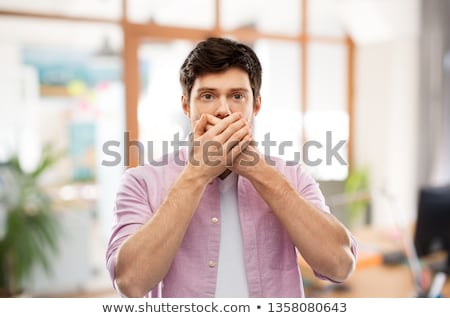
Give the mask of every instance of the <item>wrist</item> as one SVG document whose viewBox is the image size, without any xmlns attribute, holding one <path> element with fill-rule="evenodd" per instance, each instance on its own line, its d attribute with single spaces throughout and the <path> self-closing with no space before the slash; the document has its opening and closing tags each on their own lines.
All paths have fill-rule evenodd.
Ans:
<svg viewBox="0 0 450 318">
<path fill-rule="evenodd" d="M 255 167 L 255 169 L 252 169 L 250 173 L 248 173 L 247 179 L 249 179 L 253 185 L 260 184 L 266 184 L 268 180 L 272 180 L 272 179 L 277 177 L 277 171 L 273 166 L 266 162 L 264 157 L 261 158 L 263 159 L 259 161 Z"/>
<path fill-rule="evenodd" d="M 182 173 L 182 177 L 192 184 L 194 186 L 205 186 L 210 182 L 212 178 L 209 176 L 202 173 L 201 169 L 199 169 L 191 164 L 187 164 L 185 168 Z"/>
</svg>

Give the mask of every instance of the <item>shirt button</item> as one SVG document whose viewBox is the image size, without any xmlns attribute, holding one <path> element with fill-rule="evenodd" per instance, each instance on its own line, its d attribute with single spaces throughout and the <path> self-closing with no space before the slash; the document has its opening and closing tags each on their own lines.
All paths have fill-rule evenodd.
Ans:
<svg viewBox="0 0 450 318">
<path fill-rule="evenodd" d="M 211 260 L 212 261 L 209 261 L 208 265 L 210 268 L 214 268 L 216 265 L 216 263 L 215 262 Z"/>
<path fill-rule="evenodd" d="M 213 224 L 217 224 L 219 220 L 217 219 L 219 218 L 213 217 L 211 220 L 211 221 Z"/>
</svg>

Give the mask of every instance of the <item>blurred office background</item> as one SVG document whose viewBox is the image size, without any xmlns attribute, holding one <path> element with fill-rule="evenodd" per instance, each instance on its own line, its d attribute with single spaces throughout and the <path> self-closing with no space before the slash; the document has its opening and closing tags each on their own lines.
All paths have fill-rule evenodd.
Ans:
<svg viewBox="0 0 450 318">
<path fill-rule="evenodd" d="M 275 146 L 271 153 L 293 161 L 306 141 L 313 140 L 323 143 L 323 149 L 310 149 L 309 160 L 323 159 L 320 165 L 308 167 L 321 186 L 329 204 L 343 222 L 352 228 L 367 224 L 374 227 L 390 227 L 399 223 L 414 224 L 417 214 L 418 189 L 425 185 L 444 185 L 450 181 L 450 149 L 449 72 L 450 66 L 449 1 L 437 0 L 186 0 L 0 0 L 0 162 L 5 163 L 17 154 L 24 171 L 32 171 L 38 163 L 45 145 L 50 144 L 65 154 L 38 180 L 51 196 L 63 233 L 59 241 L 60 251 L 52 260 L 53 274 L 49 277 L 37 267 L 25 284 L 25 291 L 31 296 L 54 295 L 113 295 L 112 288 L 105 269 L 104 254 L 111 224 L 115 194 L 121 175 L 126 168 L 163 154 L 163 141 L 172 141 L 176 133 L 183 139 L 190 130 L 181 110 L 178 70 L 186 55 L 198 41 L 210 36 L 224 36 L 246 42 L 255 49 L 263 64 L 262 109 L 255 122 L 255 140 L 262 141 L 267 133 L 279 144 L 284 141 L 293 142 L 280 154 Z M 347 141 L 338 153 L 348 164 L 326 157 L 327 131 L 331 131 L 328 150 L 343 140 Z M 140 159 L 136 146 L 124 150 L 127 140 L 139 140 L 146 147 Z M 0 207 L 0 241 L 6 230 L 6 207 Z M 3 175 L 0 191 L 5 197 L 9 186 Z M 363 212 L 351 211 L 354 202 L 363 204 Z M 399 208 L 393 212 L 392 199 Z"/>
</svg>

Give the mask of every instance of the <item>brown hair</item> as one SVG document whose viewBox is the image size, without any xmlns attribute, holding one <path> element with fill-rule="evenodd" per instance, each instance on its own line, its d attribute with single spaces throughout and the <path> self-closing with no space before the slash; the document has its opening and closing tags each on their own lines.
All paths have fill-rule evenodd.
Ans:
<svg viewBox="0 0 450 318">
<path fill-rule="evenodd" d="M 248 74 L 253 93 L 254 103 L 260 94 L 262 72 L 262 68 L 259 59 L 253 50 L 247 45 L 229 39 L 221 38 L 208 38 L 198 44 L 189 54 L 180 69 L 180 82 L 185 96 L 189 101 L 192 88 L 197 77 L 209 73 L 219 73 L 233 67 L 237 67 L 243 70 Z"/>
</svg>

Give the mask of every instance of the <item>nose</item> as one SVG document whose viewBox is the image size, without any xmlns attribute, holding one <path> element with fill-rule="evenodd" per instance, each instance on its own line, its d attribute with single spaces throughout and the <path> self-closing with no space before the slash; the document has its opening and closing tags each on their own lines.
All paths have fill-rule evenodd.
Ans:
<svg viewBox="0 0 450 318">
<path fill-rule="evenodd" d="M 214 115 L 218 118 L 222 119 L 229 116 L 231 113 L 228 103 L 226 99 L 220 99 L 219 105 L 217 109 L 216 110 Z"/>
</svg>

